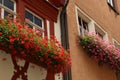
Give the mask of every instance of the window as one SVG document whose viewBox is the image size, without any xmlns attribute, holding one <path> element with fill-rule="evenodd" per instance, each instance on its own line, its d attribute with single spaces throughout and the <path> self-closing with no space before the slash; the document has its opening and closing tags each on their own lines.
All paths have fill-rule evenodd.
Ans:
<svg viewBox="0 0 120 80">
<path fill-rule="evenodd" d="M 113 7 L 114 7 L 114 0 L 107 0 L 108 3 Z"/>
<path fill-rule="evenodd" d="M 119 15 L 118 6 L 117 5 L 117 1 L 115 0 L 107 0 L 107 2 L 110 7 L 113 11 Z"/>
<path fill-rule="evenodd" d="M 11 14 L 12 19 L 14 16 L 15 18 L 16 12 L 16 3 L 12 0 L 0 0 L 0 5 L 1 15 L 0 13 L 1 17 L 1 18 L 5 18 L 5 17 L 9 15 L 7 14 Z"/>
<path fill-rule="evenodd" d="M 91 19 L 86 13 L 81 10 L 76 6 L 75 9 L 76 7 L 76 17 L 78 28 L 78 30 L 79 34 L 84 36 L 86 33 L 87 32 L 91 31 L 92 26 L 91 26 L 90 22 L 91 24 Z"/>
<path fill-rule="evenodd" d="M 26 19 L 25 20 L 27 25 L 31 28 L 36 30 L 37 29 L 44 31 L 43 30 L 43 19 L 42 19 L 38 16 L 29 10 L 26 9 L 25 12 L 25 17 Z"/>
<path fill-rule="evenodd" d="M 117 40 L 113 39 L 113 43 L 116 47 L 120 49 L 120 44 Z"/>
<path fill-rule="evenodd" d="M 103 36 L 101 32 L 100 34 L 100 32 L 96 30 L 96 34 L 101 38 L 103 39 Z"/>
<path fill-rule="evenodd" d="M 85 36 L 83 35 L 87 32 L 93 32 L 99 35 L 100 38 L 101 36 L 101 39 L 108 41 L 108 37 L 107 32 L 104 31 L 95 21 L 86 14 L 76 6 L 76 14 L 77 12 L 76 16 L 78 17 L 75 17 L 79 20 L 77 22 L 78 26 L 79 34 Z"/>
<path fill-rule="evenodd" d="M 95 32 L 100 38 L 104 40 L 108 40 L 108 37 L 106 32 L 97 24 L 95 24 Z"/>
<path fill-rule="evenodd" d="M 78 17 L 78 20 L 80 28 L 79 31 L 80 29 L 80 34 L 83 35 L 90 30 L 88 28 L 88 23 L 80 17 Z"/>
</svg>

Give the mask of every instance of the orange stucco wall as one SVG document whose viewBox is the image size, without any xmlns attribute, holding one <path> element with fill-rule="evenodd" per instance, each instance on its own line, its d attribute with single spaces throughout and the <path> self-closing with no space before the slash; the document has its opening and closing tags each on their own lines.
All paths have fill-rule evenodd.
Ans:
<svg viewBox="0 0 120 80">
<path fill-rule="evenodd" d="M 79 7 L 79 8 L 91 18 L 98 24 L 107 32 L 109 41 L 112 41 L 112 38 L 115 38 L 118 42 L 120 39 L 120 15 L 118 15 L 108 6 L 107 1 L 108 0 L 70 0 L 67 9 L 68 27 L 69 41 L 70 45 L 70 49 L 72 61 L 72 80 L 116 80 L 116 76 L 114 72 L 114 71 L 111 70 L 107 65 L 99 66 L 98 65 L 95 61 L 88 57 L 88 56 L 81 47 L 79 47 L 76 43 L 76 38 L 78 34 L 78 27 L 77 23 L 75 6 Z M 117 1 L 118 9 L 120 9 L 120 1 L 118 0 L 114 0 Z"/>
</svg>

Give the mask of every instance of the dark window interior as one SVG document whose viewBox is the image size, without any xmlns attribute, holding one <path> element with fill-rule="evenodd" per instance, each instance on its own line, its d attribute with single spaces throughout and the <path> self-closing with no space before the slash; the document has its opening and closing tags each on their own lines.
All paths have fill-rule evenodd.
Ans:
<svg viewBox="0 0 120 80">
<path fill-rule="evenodd" d="M 33 15 L 27 11 L 25 11 L 25 17 L 28 19 L 33 22 Z"/>
<path fill-rule="evenodd" d="M 82 22 L 83 24 L 83 28 L 88 31 L 88 23 L 84 21 Z"/>
<path fill-rule="evenodd" d="M 81 25 L 80 30 L 80 34 L 83 34 L 83 32 L 89 31 L 88 27 L 88 23 L 80 17 L 78 17 L 78 20 L 80 27 Z"/>
<path fill-rule="evenodd" d="M 35 24 L 41 27 L 42 27 L 42 20 L 38 18 L 29 12 L 27 11 L 25 11 L 25 17 Z"/>
<path fill-rule="evenodd" d="M 10 16 L 9 17 L 13 19 L 14 17 L 14 15 L 13 15 L 7 11 L 4 11 L 4 18 L 6 18 L 9 14 Z"/>
<path fill-rule="evenodd" d="M 14 10 L 14 2 L 10 0 L 3 0 L 4 2 L 4 6 L 8 7 L 9 9 Z"/>
<path fill-rule="evenodd" d="M 35 21 L 35 24 L 40 25 L 38 26 L 42 27 L 42 20 L 38 19 L 40 18 L 34 17 Z"/>
<path fill-rule="evenodd" d="M 79 17 L 78 16 L 79 25 L 82 26 L 81 22 L 83 22 L 80 20 L 83 20 Z"/>
<path fill-rule="evenodd" d="M 25 24 L 29 26 L 28 27 L 33 29 L 33 26 L 27 23 Z"/>
</svg>

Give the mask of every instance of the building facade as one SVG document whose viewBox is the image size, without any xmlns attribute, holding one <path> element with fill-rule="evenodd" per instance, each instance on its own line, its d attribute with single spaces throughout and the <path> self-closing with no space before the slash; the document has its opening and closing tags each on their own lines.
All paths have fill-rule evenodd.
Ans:
<svg viewBox="0 0 120 80">
<path fill-rule="evenodd" d="M 77 45 L 79 44 L 76 43 L 76 39 L 78 35 L 84 35 L 86 31 L 89 32 L 96 32 L 102 39 L 110 42 L 119 47 L 120 35 L 120 17 L 119 13 L 120 7 L 120 1 L 118 0 L 81 0 L 69 0 L 69 3 L 67 9 L 68 30 L 69 44 L 72 61 L 71 75 L 72 73 L 72 80 L 119 80 L 119 78 L 120 77 L 116 76 L 115 72 L 106 65 L 100 66 L 93 60 L 90 58 L 88 56 L 83 48 Z"/>
<path fill-rule="evenodd" d="M 10 18 L 14 18 L 19 17 L 22 23 L 22 24 L 26 24 L 31 28 L 35 30 L 39 30 L 43 32 L 42 35 L 42 37 L 48 36 L 48 40 L 51 36 L 56 36 L 56 37 L 60 42 L 61 40 L 60 33 L 60 25 L 59 16 L 60 10 L 59 12 L 59 7 L 62 7 L 64 3 L 64 1 L 60 2 L 58 0 L 57 4 L 53 3 L 55 2 L 51 0 L 47 1 L 49 0 L 0 0 L 0 15 L 2 19 L 4 19 L 8 17 L 6 16 L 10 16 Z M 47 73 L 47 71 L 43 68 L 38 66 L 31 63 L 27 66 L 25 60 L 18 60 L 16 63 L 13 59 L 10 54 L 6 54 L 4 51 L 0 51 L 1 54 L 0 55 L 1 60 L 0 61 L 0 79 L 3 80 L 45 80 Z M 55 80 L 63 80 L 62 75 L 58 77 L 57 73 L 55 76 Z M 19 68 L 20 66 L 20 70 Z"/>
<path fill-rule="evenodd" d="M 65 74 L 60 74 L 60 76 L 57 76 L 58 74 L 55 75 L 55 80 L 120 80 L 119 75 L 116 75 L 116 73 L 106 65 L 99 66 L 96 62 L 89 57 L 88 56 L 85 51 L 80 45 L 79 47 L 76 41 L 78 35 L 80 35 L 84 36 L 86 32 L 94 32 L 100 36 L 104 41 L 108 41 L 112 43 L 117 47 L 120 48 L 119 39 L 120 41 L 120 32 L 119 34 L 120 27 L 119 29 L 120 17 L 119 13 L 120 7 L 120 1 L 118 0 L 65 0 L 37 0 L 0 0 L 0 14 L 1 18 L 5 19 L 7 15 L 11 14 L 12 18 L 20 17 L 22 23 L 28 24 L 30 28 L 34 29 L 38 29 L 42 31 L 43 31 L 42 37 L 47 36 L 48 36 L 49 39 L 51 35 L 55 35 L 65 49 L 69 49 L 72 60 L 72 65 L 71 70 L 70 70 Z M 4 51 L 0 51 L 0 60 L 0 79 L 3 80 L 12 80 L 12 76 L 13 77 L 16 75 L 16 80 L 23 80 L 22 77 L 27 75 L 27 79 L 30 80 L 44 80 L 46 76 L 47 72 L 44 68 L 40 67 L 37 66 L 31 63 L 28 67 L 26 72 L 16 71 L 15 66 L 10 55 L 5 53 Z M 25 65 L 25 61 L 21 60 L 17 62 L 17 66 L 24 67 Z"/>
</svg>

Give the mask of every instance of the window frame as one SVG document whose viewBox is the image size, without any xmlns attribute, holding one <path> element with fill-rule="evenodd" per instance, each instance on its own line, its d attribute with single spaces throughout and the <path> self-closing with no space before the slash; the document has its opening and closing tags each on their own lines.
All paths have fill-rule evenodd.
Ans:
<svg viewBox="0 0 120 80">
<path fill-rule="evenodd" d="M 98 36 L 100 34 L 101 39 L 106 40 L 104 41 L 108 41 L 108 35 L 106 31 L 100 26 L 96 23 L 94 23 L 95 29 L 95 33 L 97 34 L 98 32 Z M 101 38 L 101 36 L 102 36 L 102 37 Z"/>
<path fill-rule="evenodd" d="M 107 0 L 107 3 L 112 10 L 118 15 L 119 15 L 119 10 L 118 12 L 117 4 L 115 0 Z"/>
<path fill-rule="evenodd" d="M 25 22 L 30 25 L 34 27 L 33 28 L 34 30 L 39 29 L 43 31 L 44 31 L 44 24 L 44 20 L 36 14 L 30 10 L 26 8 L 25 11 L 27 11 L 32 14 L 32 15 L 36 17 L 42 21 L 42 26 L 40 26 L 36 24 L 34 23 L 36 22 L 33 22 L 26 18 L 26 14 L 25 17 Z M 42 37 L 44 37 L 44 32 L 42 33 Z"/>
<path fill-rule="evenodd" d="M 105 34 L 103 35 L 103 40 L 108 41 L 108 35 L 107 32 L 100 26 L 90 17 L 84 12 L 79 7 L 75 6 L 75 10 L 76 10 L 76 19 L 77 19 L 77 25 L 78 25 L 78 32 L 80 36 L 80 25 L 79 25 L 79 21 L 78 18 L 79 16 L 82 17 L 88 23 L 88 30 L 90 32 L 96 33 L 96 28 L 98 31 L 100 31 L 99 33 L 101 34 Z M 97 27 L 95 27 L 96 25 Z M 82 36 L 84 36 L 83 34 Z M 102 33 L 101 32 L 102 32 Z"/>
<path fill-rule="evenodd" d="M 15 19 L 16 15 L 16 2 L 14 0 L 10 0 L 14 3 L 14 10 L 12 10 L 7 7 L 2 3 L 3 4 L 0 3 L 1 15 L 0 14 L 1 18 L 3 18 L 4 20 L 5 16 L 4 15 L 5 11 L 6 11 L 14 16 Z"/>
<path fill-rule="evenodd" d="M 114 0 L 107 0 L 108 4 L 109 4 L 113 7 L 115 7 Z"/>
<path fill-rule="evenodd" d="M 91 22 L 91 19 L 83 11 L 79 10 L 79 8 L 76 7 L 76 18 L 77 18 L 77 24 L 78 24 L 78 32 L 79 32 L 79 35 L 82 35 L 83 36 L 85 35 L 85 32 L 89 32 L 90 31 L 90 28 L 89 29 L 90 25 L 89 24 Z M 79 21 L 79 17 L 81 18 L 81 21 L 83 21 L 83 22 L 81 22 L 81 23 L 83 23 L 83 22 L 87 23 L 87 30 L 84 29 L 84 26 L 81 26 Z M 82 24 L 83 25 L 83 24 Z"/>
<path fill-rule="evenodd" d="M 78 17 L 79 27 L 79 31 L 80 35 L 83 35 L 87 32 L 89 32 L 88 23 L 89 22 L 87 22 L 82 18 L 79 16 Z M 86 26 L 84 26 L 84 23 L 88 25 Z M 79 20 L 80 18 L 80 22 Z"/>
<path fill-rule="evenodd" d="M 120 42 L 119 42 L 115 39 L 113 37 L 112 42 L 119 50 L 120 48 Z"/>
</svg>

